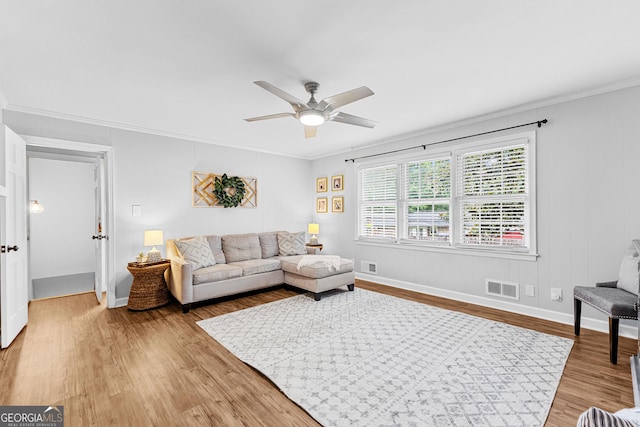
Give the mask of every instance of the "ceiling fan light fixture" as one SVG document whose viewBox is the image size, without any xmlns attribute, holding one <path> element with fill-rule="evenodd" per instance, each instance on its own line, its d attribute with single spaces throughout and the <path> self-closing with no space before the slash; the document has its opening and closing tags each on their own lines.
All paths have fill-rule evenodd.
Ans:
<svg viewBox="0 0 640 427">
<path fill-rule="evenodd" d="M 321 111 L 313 110 L 306 110 L 299 113 L 299 120 L 303 125 L 308 126 L 318 126 L 322 124 L 326 121 L 326 116 Z"/>
</svg>

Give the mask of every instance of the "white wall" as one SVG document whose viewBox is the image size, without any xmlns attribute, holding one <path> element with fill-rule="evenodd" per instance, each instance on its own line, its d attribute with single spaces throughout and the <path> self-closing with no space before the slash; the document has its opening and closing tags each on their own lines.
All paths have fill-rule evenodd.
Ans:
<svg viewBox="0 0 640 427">
<path fill-rule="evenodd" d="M 93 164 L 86 163 L 46 159 L 32 158 L 29 161 L 29 196 L 31 200 L 37 200 L 46 208 L 41 214 L 30 214 L 30 270 L 32 279 L 61 276 L 95 271 L 94 260 L 94 241 L 90 238 L 94 233 L 94 203 Z"/>
<path fill-rule="evenodd" d="M 134 261 L 136 253 L 150 249 L 142 246 L 144 229 L 163 228 L 165 239 L 202 234 L 223 234 L 277 230 L 304 231 L 313 214 L 312 195 L 311 161 L 303 160 L 130 131 L 126 131 L 21 113 L 5 111 L 6 124 L 21 134 L 92 143 L 113 146 L 114 174 L 114 229 L 108 233 L 115 244 L 116 298 L 124 298 L 128 295 L 132 278 L 126 267 L 128 262 Z M 244 208 L 193 208 L 191 200 L 191 171 L 220 173 L 258 178 L 258 207 L 254 209 Z M 142 214 L 139 218 L 132 216 L 132 205 L 141 205 Z M 164 247 L 158 247 L 162 254 L 166 254 Z"/>
<path fill-rule="evenodd" d="M 116 170 L 116 180 L 115 184 L 117 205 L 115 211 L 118 241 L 116 265 L 124 265 L 133 259 L 138 251 L 149 249 L 142 246 L 144 229 L 163 228 L 165 239 L 204 234 L 226 234 L 277 230 L 304 231 L 311 218 L 310 165 L 308 161 L 225 147 L 123 131 L 113 130 Z M 256 177 L 258 186 L 258 208 L 192 208 L 191 183 L 191 171 L 223 173 L 233 176 Z M 122 296 L 120 289 L 130 282 L 130 274 L 125 270 L 117 273 L 118 297 Z M 132 217 L 132 205 L 141 205 L 141 217 Z M 164 256 L 164 248 L 159 248 Z"/>
<path fill-rule="evenodd" d="M 96 143 L 114 146 L 117 297 L 127 296 L 131 280 L 125 266 L 141 248 L 144 229 L 159 227 L 165 230 L 165 238 L 206 233 L 229 233 L 279 229 L 302 230 L 311 219 L 320 224 L 319 241 L 325 244 L 325 253 L 339 253 L 355 260 L 359 270 L 361 260 L 378 262 L 380 282 L 407 284 L 417 289 L 456 292 L 472 297 L 484 297 L 484 279 L 488 277 L 521 283 L 521 300 L 516 303 L 525 312 L 530 308 L 570 316 L 572 312 L 572 287 L 579 284 L 592 285 L 597 281 L 615 279 L 622 254 L 632 239 L 640 237 L 640 200 L 637 196 L 637 167 L 640 159 L 640 86 L 503 116 L 396 141 L 369 149 L 342 154 L 310 162 L 235 149 L 100 127 L 6 111 L 5 122 L 19 133 Z M 543 119 L 550 122 L 537 131 L 538 241 L 539 258 L 534 262 L 361 245 L 354 243 L 357 184 L 354 165 L 343 160 L 356 156 L 443 140 Z M 257 177 L 259 185 L 258 210 L 191 208 L 191 174 L 193 170 Z M 315 198 L 342 194 L 345 198 L 344 213 L 315 214 Z M 342 193 L 315 193 L 315 178 L 343 174 L 345 189 Z M 549 297 L 550 287 L 561 287 L 564 293 L 563 302 L 552 302 Z M 132 204 L 142 205 L 142 217 L 131 217 Z M 535 297 L 525 297 L 524 285 L 535 286 Z M 603 317 L 586 308 L 583 314 L 588 317 Z"/>
<path fill-rule="evenodd" d="M 640 155 L 640 86 L 625 89 L 457 127 L 416 137 L 402 139 L 370 149 L 352 152 L 313 161 L 313 178 L 339 173 L 345 173 L 345 214 L 316 214 L 315 219 L 321 224 L 321 240 L 330 248 L 354 257 L 359 270 L 361 260 L 378 262 L 378 280 L 427 291 L 440 290 L 484 298 L 484 279 L 491 278 L 520 283 L 520 300 L 517 305 L 567 314 L 573 314 L 572 288 L 576 285 L 593 285 L 598 281 L 616 280 L 621 256 L 633 238 L 640 238 L 640 199 L 638 190 Z M 386 246 L 368 246 L 355 243 L 357 189 L 354 165 L 344 159 L 468 135 L 544 119 L 550 120 L 548 124 L 537 130 L 537 184 L 538 250 L 540 255 L 535 262 L 441 253 Z M 551 302 L 550 287 L 563 288 L 563 302 Z M 524 285 L 534 285 L 535 297 L 526 297 Z M 604 318 L 587 307 L 583 316 Z"/>
</svg>

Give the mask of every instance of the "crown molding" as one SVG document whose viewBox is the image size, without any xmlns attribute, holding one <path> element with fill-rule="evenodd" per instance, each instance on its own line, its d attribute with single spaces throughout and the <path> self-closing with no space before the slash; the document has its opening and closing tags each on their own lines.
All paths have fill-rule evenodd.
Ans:
<svg viewBox="0 0 640 427">
<path fill-rule="evenodd" d="M 8 104 L 3 108 L 8 111 L 27 114 L 31 114 L 58 119 L 122 130 L 142 133 L 183 140 L 227 147 L 247 151 L 292 158 L 307 160 L 312 160 L 311 158 L 303 157 L 277 151 L 244 147 L 207 138 L 191 135 L 176 133 L 168 131 L 125 124 L 69 114 L 12 104 Z"/>
<path fill-rule="evenodd" d="M 40 109 L 8 103 L 0 86 L 0 105 L 4 110 L 37 115 L 87 124 L 172 138 L 221 146 L 272 155 L 312 161 L 340 155 L 352 155 L 358 151 L 421 137 L 440 132 L 453 129 L 536 109 L 602 94 L 640 85 L 640 75 L 633 78 L 578 92 L 572 92 L 506 108 L 489 113 L 426 128 L 416 131 L 385 138 L 365 145 L 355 146 L 326 155 L 310 156 L 298 156 L 283 152 L 254 148 L 243 147 L 208 138 L 143 127 L 108 121 L 70 114 Z"/>
<path fill-rule="evenodd" d="M 433 134 L 474 124 L 500 118 L 511 115 L 572 101 L 628 88 L 636 86 L 640 86 L 640 76 L 629 79 L 616 82 L 603 86 L 579 92 L 575 92 L 564 94 L 510 107 L 485 114 L 443 124 L 383 139 L 377 141 L 371 144 L 360 146 L 354 146 L 349 150 L 345 150 L 326 156 L 316 158 L 312 160 L 315 160 L 322 158 L 331 157 L 335 155 L 352 154 L 361 150 L 370 149 L 389 144 L 427 136 Z"/>
</svg>

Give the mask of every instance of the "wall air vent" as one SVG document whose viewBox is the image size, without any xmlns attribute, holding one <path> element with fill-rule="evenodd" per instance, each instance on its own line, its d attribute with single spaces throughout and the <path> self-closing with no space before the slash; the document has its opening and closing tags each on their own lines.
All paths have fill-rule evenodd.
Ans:
<svg viewBox="0 0 640 427">
<path fill-rule="evenodd" d="M 377 274 L 377 263 L 368 261 L 361 261 L 361 269 L 362 273 L 369 274 Z"/>
<path fill-rule="evenodd" d="M 490 279 L 486 279 L 485 284 L 485 293 L 488 295 L 496 296 L 510 299 L 519 300 L 519 285 L 518 283 L 502 281 L 498 280 Z"/>
</svg>

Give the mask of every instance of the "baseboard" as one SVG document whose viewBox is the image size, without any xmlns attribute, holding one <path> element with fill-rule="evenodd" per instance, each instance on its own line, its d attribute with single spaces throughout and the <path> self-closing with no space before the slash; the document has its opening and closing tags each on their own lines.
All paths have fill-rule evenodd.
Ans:
<svg viewBox="0 0 640 427">
<path fill-rule="evenodd" d="M 118 298 L 115 300 L 115 304 L 114 308 L 124 307 L 127 306 L 128 302 L 128 297 L 123 297 L 125 298 Z"/>
<path fill-rule="evenodd" d="M 485 297 L 472 295 L 454 291 L 428 286 L 362 273 L 355 273 L 355 278 L 393 287 L 454 300 L 477 305 L 530 316 L 573 326 L 574 322 L 573 315 L 504 301 L 500 301 Z M 608 320 L 602 320 L 585 317 L 583 314 L 580 327 L 606 333 L 608 334 Z M 634 339 L 638 339 L 638 329 L 632 326 L 620 324 L 619 331 L 620 336 Z"/>
</svg>

